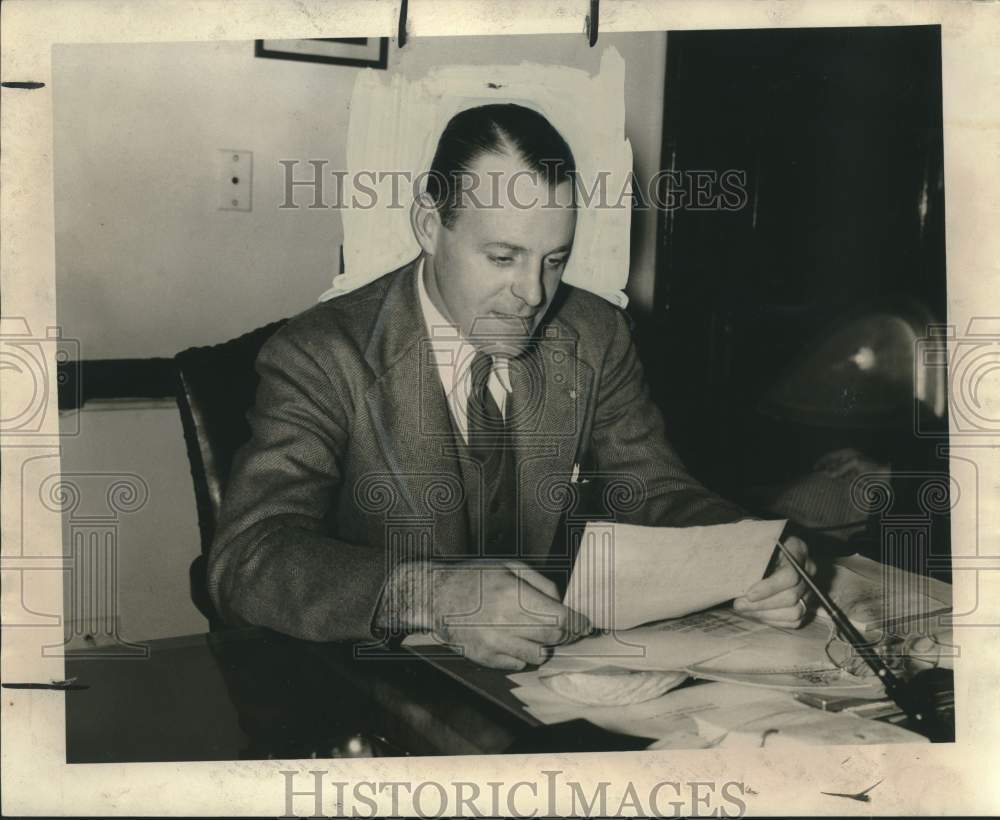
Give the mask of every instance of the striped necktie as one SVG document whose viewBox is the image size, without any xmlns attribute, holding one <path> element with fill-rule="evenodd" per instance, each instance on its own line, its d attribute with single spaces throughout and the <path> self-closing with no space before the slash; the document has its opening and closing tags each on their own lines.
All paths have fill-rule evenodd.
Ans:
<svg viewBox="0 0 1000 820">
<path fill-rule="evenodd" d="M 516 477 L 512 438 L 504 418 L 488 386 L 493 364 L 491 356 L 482 352 L 477 352 L 471 365 L 471 387 L 468 405 L 469 446 L 473 456 L 482 465 L 483 489 L 482 554 L 488 556 L 517 556 L 516 531 Z"/>
</svg>

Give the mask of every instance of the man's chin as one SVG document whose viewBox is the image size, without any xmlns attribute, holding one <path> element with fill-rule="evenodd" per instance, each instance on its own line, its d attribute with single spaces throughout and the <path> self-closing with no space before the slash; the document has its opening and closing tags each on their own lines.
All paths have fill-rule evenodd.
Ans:
<svg viewBox="0 0 1000 820">
<path fill-rule="evenodd" d="M 493 355 L 516 357 L 523 353 L 530 343 L 536 324 L 535 317 L 522 319 L 515 317 L 490 316 L 477 320 L 472 336 L 473 340 L 479 340 L 476 346 Z"/>
<path fill-rule="evenodd" d="M 485 352 L 493 356 L 512 358 L 517 358 L 525 352 L 530 343 L 531 337 L 525 336 L 512 336 L 500 338 L 496 337 L 491 338 L 482 348 Z"/>
</svg>

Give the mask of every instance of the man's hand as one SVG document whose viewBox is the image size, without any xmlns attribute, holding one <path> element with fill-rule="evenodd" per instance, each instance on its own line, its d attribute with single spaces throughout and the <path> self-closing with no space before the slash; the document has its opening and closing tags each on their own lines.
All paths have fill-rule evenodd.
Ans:
<svg viewBox="0 0 1000 820">
<path fill-rule="evenodd" d="M 537 571 L 518 561 L 471 561 L 453 565 L 437 565 L 433 571 L 431 611 L 434 632 L 449 644 L 461 649 L 467 657 L 483 665 L 512 670 L 521 669 L 527 664 L 540 664 L 547 658 L 547 647 L 572 640 L 591 631 L 589 620 L 560 603 L 556 586 Z"/>
<path fill-rule="evenodd" d="M 777 627 L 797 628 L 801 626 L 810 610 L 810 600 L 807 586 L 781 552 L 771 573 L 748 589 L 745 595 L 734 600 L 733 605 L 738 612 Z M 809 556 L 806 544 L 796 537 L 790 537 L 783 544 L 812 578 L 816 575 L 816 565 Z"/>
</svg>

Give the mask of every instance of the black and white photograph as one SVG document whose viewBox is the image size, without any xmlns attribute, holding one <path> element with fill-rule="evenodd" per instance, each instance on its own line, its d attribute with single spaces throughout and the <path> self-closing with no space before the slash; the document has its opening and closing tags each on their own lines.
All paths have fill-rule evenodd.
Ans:
<svg viewBox="0 0 1000 820">
<path fill-rule="evenodd" d="M 899 14 L 757 25 L 617 26 L 622 3 L 580 2 L 572 30 L 437 35 L 408 3 L 382 4 L 386 24 L 254 29 L 258 36 L 53 41 L 44 89 L 5 67 L 4 103 L 44 91 L 51 119 L 49 248 L 51 282 L 37 284 L 34 313 L 4 300 L 4 708 L 46 703 L 59 766 L 77 789 L 108 772 L 213 771 L 222 801 L 234 772 L 268 786 L 264 812 L 296 816 L 502 816 L 526 807 L 547 816 L 803 813 L 950 813 L 947 780 L 995 718 L 981 701 L 996 681 L 993 556 L 999 319 L 968 295 L 1000 273 L 975 252 L 995 241 L 996 191 L 975 211 L 975 164 L 953 162 L 947 61 L 957 48 L 950 22 Z M 109 786 L 82 813 L 144 813 L 124 791 Z M 145 814 L 207 811 L 195 786 L 175 804 L 145 806 Z M 979 135 L 994 186 L 1000 129 L 994 119 Z M 64 804 L 19 796 L 19 812 Z M 987 56 L 979 99 L 1000 73 Z M 939 782 L 906 767 L 943 765 Z M 987 807 L 988 790 L 953 805 Z M 5 284 L 20 264 L 8 247 Z M 7 225 L 20 188 L 3 203 Z"/>
</svg>

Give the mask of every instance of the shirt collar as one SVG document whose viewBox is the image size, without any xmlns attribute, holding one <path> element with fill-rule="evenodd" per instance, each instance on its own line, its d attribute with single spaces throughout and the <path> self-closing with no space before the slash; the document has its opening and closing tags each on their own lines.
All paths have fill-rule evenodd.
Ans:
<svg viewBox="0 0 1000 820">
<path fill-rule="evenodd" d="M 453 369 L 450 381 L 457 383 L 459 374 L 470 365 L 474 354 L 474 346 L 465 338 L 460 329 L 445 317 L 429 296 L 424 279 L 424 257 L 421 256 L 416 266 L 418 296 L 422 313 L 429 332 L 432 346 L 435 351 L 443 351 L 444 347 L 450 350 L 451 355 L 436 357 L 436 362 L 439 369 Z M 508 358 L 501 356 L 493 356 L 493 371 L 505 392 L 510 393 L 511 389 Z"/>
</svg>

